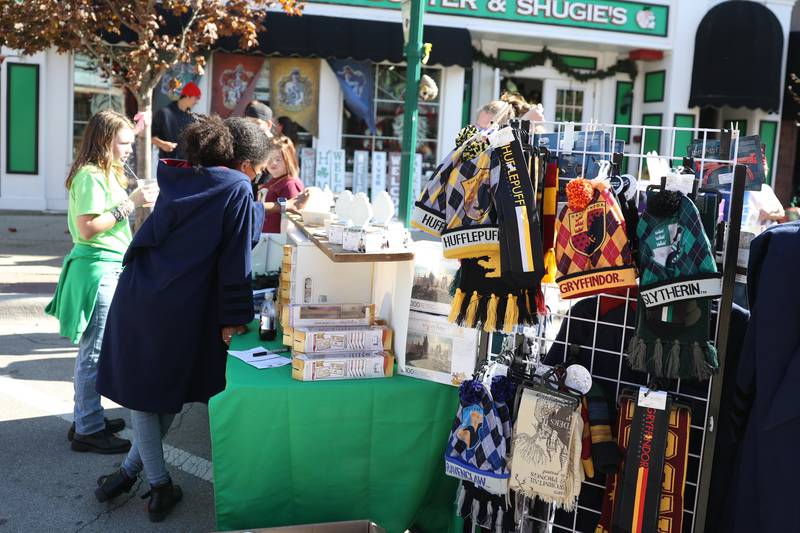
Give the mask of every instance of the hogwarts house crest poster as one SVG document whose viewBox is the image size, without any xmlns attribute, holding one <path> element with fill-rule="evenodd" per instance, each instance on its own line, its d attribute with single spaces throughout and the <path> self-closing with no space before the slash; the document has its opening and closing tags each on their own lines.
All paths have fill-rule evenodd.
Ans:
<svg viewBox="0 0 800 533">
<path fill-rule="evenodd" d="M 275 117 L 287 116 L 315 137 L 318 136 L 318 114 L 320 75 L 320 59 L 274 58 L 270 60 L 270 76 L 271 106 Z"/>
</svg>

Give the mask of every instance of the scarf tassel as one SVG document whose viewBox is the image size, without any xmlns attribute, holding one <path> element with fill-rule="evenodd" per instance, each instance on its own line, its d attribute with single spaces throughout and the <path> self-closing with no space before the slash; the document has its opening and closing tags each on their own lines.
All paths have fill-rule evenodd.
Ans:
<svg viewBox="0 0 800 533">
<path fill-rule="evenodd" d="M 650 365 L 646 365 L 645 371 L 649 372 L 656 376 L 663 376 L 663 344 L 660 338 L 658 338 L 654 341 L 653 346 L 652 355 L 650 359 Z"/>
<path fill-rule="evenodd" d="M 486 318 L 483 324 L 483 330 L 488 333 L 492 333 L 496 330 L 498 311 L 499 298 L 493 293 L 492 293 L 488 300 L 486 307 Z"/>
<path fill-rule="evenodd" d="M 666 372 L 666 377 L 671 378 L 676 378 L 680 377 L 680 357 L 682 349 L 680 342 L 675 340 L 672 347 L 669 352 L 668 356 Z"/>
<path fill-rule="evenodd" d="M 475 327 L 476 323 L 477 314 L 479 303 L 481 298 L 477 291 L 473 291 L 467 306 L 465 316 L 463 322 L 463 327 L 470 328 Z"/>
<path fill-rule="evenodd" d="M 633 370 L 644 371 L 644 364 L 647 348 L 643 340 L 634 335 L 631 339 L 629 344 L 628 355 L 629 364 Z"/>
<path fill-rule="evenodd" d="M 450 314 L 448 316 L 448 321 L 451 323 L 456 323 L 462 307 L 465 297 L 464 292 L 457 288 L 454 293 L 453 299 L 452 301 Z"/>
<path fill-rule="evenodd" d="M 516 326 L 518 324 L 519 312 L 517 305 L 517 297 L 511 294 L 509 294 L 507 298 L 506 310 L 504 320 L 503 332 L 508 334 L 513 333 Z"/>
<path fill-rule="evenodd" d="M 527 291 L 521 290 L 519 295 L 515 297 L 517 300 L 517 306 L 518 324 L 528 326 L 533 324 L 533 319 L 530 312 L 527 302 Z"/>
<path fill-rule="evenodd" d="M 503 296 L 498 297 L 498 301 L 496 317 L 496 322 L 495 326 L 494 331 L 499 332 L 503 332 L 503 322 L 505 321 L 508 299 Z"/>
</svg>

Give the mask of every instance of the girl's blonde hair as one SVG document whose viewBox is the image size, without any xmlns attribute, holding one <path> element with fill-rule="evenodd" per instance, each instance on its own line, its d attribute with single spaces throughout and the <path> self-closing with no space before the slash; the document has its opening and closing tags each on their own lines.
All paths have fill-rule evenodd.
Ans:
<svg viewBox="0 0 800 533">
<path fill-rule="evenodd" d="M 113 152 L 113 143 L 118 132 L 125 127 L 134 129 L 134 125 L 127 117 L 113 110 L 106 110 L 97 113 L 90 118 L 83 136 L 80 147 L 71 167 L 65 183 L 67 190 L 71 187 L 74 177 L 82 166 L 91 164 L 99 167 L 106 177 L 113 175 L 123 188 L 127 188 L 127 180 L 124 173 L 121 162 L 114 161 Z"/>
<path fill-rule="evenodd" d="M 505 124 L 510 120 L 516 118 L 521 118 L 532 106 L 520 94 L 505 92 L 500 99 L 489 102 L 479 109 L 479 113 L 485 113 L 493 117 L 491 121 L 500 126 Z"/>
<path fill-rule="evenodd" d="M 294 177 L 299 177 L 299 168 L 296 151 L 294 144 L 290 138 L 286 136 L 279 136 L 274 138 L 270 144 L 268 151 L 272 151 L 276 150 L 280 152 L 284 160 L 287 170 L 287 175 Z"/>
</svg>

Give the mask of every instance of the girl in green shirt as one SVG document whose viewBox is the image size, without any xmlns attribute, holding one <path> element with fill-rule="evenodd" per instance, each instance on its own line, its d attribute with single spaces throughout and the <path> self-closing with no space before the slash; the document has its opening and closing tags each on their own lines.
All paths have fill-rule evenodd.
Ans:
<svg viewBox="0 0 800 533">
<path fill-rule="evenodd" d="M 75 246 L 65 258 L 56 292 L 46 311 L 60 320 L 60 333 L 79 345 L 75 369 L 74 387 L 75 391 L 74 423 L 68 434 L 73 451 L 106 453 L 127 453 L 131 442 L 113 436 L 125 426 L 123 419 L 105 420 L 99 395 L 96 391 L 97 366 L 107 314 L 122 266 L 122 259 L 132 239 L 128 218 L 135 207 L 155 202 L 158 188 L 138 188 L 129 197 L 126 191 L 127 183 L 123 170 L 123 163 L 131 154 L 135 135 L 133 125 L 125 116 L 113 111 L 103 111 L 90 118 L 79 150 L 65 183 L 69 192 L 68 227 Z"/>
</svg>

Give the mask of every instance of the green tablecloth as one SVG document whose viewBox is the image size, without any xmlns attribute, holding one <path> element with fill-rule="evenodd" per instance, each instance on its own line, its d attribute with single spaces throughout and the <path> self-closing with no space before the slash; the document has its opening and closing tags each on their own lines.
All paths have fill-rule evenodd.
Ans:
<svg viewBox="0 0 800 533">
<path fill-rule="evenodd" d="M 416 522 L 426 533 L 450 530 L 456 482 L 444 475 L 443 454 L 458 400 L 457 388 L 401 376 L 391 378 L 316 382 L 301 382 L 291 379 L 291 366 L 261 370 L 228 356 L 226 390 L 211 399 L 209 409 L 214 472 L 217 528 L 224 530 L 370 518 L 391 533 L 402 532 Z M 248 334 L 234 339 L 231 349 L 247 349 L 260 344 L 255 325 Z M 279 340 L 265 346 L 279 347 Z"/>
</svg>

